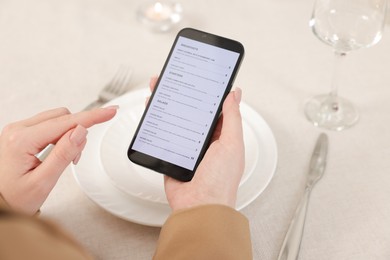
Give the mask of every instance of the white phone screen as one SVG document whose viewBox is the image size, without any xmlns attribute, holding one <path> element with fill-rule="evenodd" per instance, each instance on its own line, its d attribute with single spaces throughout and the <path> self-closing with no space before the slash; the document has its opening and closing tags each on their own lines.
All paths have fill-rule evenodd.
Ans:
<svg viewBox="0 0 390 260">
<path fill-rule="evenodd" d="M 197 41 L 181 36 L 179 36 L 158 86 L 140 127 L 133 144 L 132 149 L 193 171 L 209 130 L 240 54 L 235 52 Z"/>
</svg>

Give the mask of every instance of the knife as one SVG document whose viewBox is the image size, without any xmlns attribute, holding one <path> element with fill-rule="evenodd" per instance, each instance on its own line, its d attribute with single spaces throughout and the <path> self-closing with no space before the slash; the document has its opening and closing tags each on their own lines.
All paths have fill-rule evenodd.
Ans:
<svg viewBox="0 0 390 260">
<path fill-rule="evenodd" d="M 294 260 L 298 259 L 299 252 L 303 234 L 307 210 L 308 205 L 311 192 L 313 188 L 318 181 L 323 175 L 325 170 L 326 164 L 326 160 L 328 148 L 328 138 L 326 134 L 321 133 L 318 138 L 311 158 L 307 180 L 306 184 L 305 191 L 296 210 L 293 218 L 291 222 L 280 251 L 279 253 L 278 260 Z"/>
</svg>

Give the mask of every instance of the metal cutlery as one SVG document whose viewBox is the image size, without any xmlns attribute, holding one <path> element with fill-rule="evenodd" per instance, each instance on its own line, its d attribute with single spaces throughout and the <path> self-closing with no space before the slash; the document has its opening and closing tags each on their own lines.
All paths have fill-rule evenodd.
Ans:
<svg viewBox="0 0 390 260">
<path fill-rule="evenodd" d="M 294 260 L 298 259 L 299 252 L 303 234 L 307 210 L 311 192 L 313 188 L 318 181 L 323 175 L 325 170 L 326 164 L 326 160 L 328 148 L 328 138 L 326 134 L 322 133 L 318 138 L 311 159 L 309 169 L 308 176 L 304 193 L 296 210 L 287 232 L 278 257 L 278 260 Z"/>
<path fill-rule="evenodd" d="M 100 92 L 97 100 L 91 103 L 86 107 L 85 106 L 84 111 L 100 106 L 117 97 L 123 94 L 128 91 L 128 86 L 130 82 L 132 75 L 132 70 L 126 66 L 121 66 L 118 70 L 116 74 L 113 78 Z M 49 144 L 40 152 L 35 155 L 41 162 L 47 157 L 54 147 L 54 144 Z"/>
<path fill-rule="evenodd" d="M 119 96 L 123 94 L 128 90 L 128 86 L 131 78 L 132 76 L 132 70 L 125 66 L 121 66 L 114 77 L 113 78 L 100 92 L 97 100 L 91 103 L 86 107 L 85 106 L 84 110 L 88 110 L 94 108 L 94 107 L 98 107 Z"/>
</svg>

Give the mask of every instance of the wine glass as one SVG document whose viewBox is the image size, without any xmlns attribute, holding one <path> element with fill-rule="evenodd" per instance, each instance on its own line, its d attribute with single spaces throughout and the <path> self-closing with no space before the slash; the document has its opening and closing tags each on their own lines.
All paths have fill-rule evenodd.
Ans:
<svg viewBox="0 0 390 260">
<path fill-rule="evenodd" d="M 338 79 L 341 73 L 340 66 L 342 62 L 350 51 L 372 46 L 380 41 L 384 28 L 387 0 L 316 0 L 310 23 L 313 33 L 323 42 L 333 47 L 335 56 L 335 62 L 333 78 L 330 93 L 313 97 L 306 102 L 305 107 L 305 115 L 314 125 L 328 129 L 340 131 L 353 125 L 358 121 L 359 115 L 355 107 L 347 100 L 338 96 Z"/>
</svg>

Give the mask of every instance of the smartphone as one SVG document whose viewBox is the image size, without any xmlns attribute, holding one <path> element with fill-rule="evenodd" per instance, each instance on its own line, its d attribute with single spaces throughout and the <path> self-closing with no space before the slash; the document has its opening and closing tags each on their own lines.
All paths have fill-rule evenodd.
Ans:
<svg viewBox="0 0 390 260">
<path fill-rule="evenodd" d="M 152 93 L 147 106 L 128 149 L 128 158 L 133 162 L 181 181 L 190 181 L 194 174 L 209 145 L 209 142 L 221 112 L 223 102 L 230 91 L 244 55 L 244 48 L 242 44 L 236 41 L 212 34 L 190 28 L 185 28 L 178 33 Z"/>
</svg>

